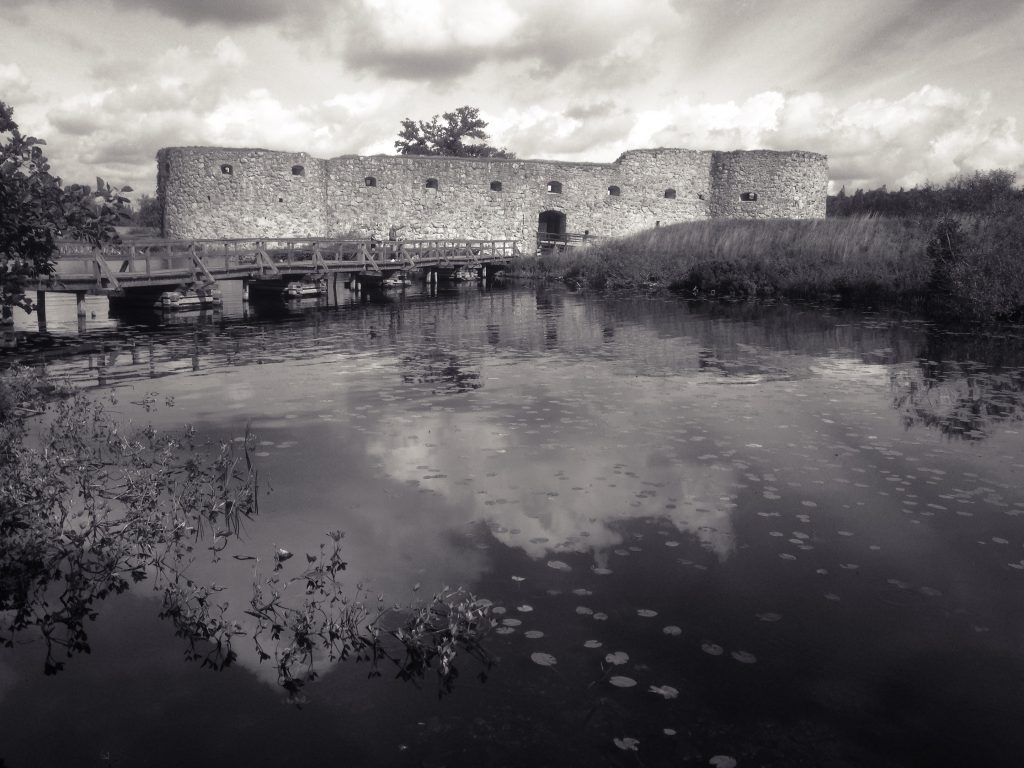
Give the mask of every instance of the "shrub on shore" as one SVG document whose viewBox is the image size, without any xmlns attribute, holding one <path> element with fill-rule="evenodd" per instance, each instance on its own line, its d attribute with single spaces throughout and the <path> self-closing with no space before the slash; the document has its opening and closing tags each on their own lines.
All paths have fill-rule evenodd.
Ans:
<svg viewBox="0 0 1024 768">
<path fill-rule="evenodd" d="M 926 250 L 933 266 L 929 289 L 929 307 L 933 313 L 943 317 L 973 320 L 1005 319 L 1018 320 L 1024 317 L 1024 203 L 1012 202 L 979 216 L 965 217 L 945 216 L 936 222 Z"/>
</svg>

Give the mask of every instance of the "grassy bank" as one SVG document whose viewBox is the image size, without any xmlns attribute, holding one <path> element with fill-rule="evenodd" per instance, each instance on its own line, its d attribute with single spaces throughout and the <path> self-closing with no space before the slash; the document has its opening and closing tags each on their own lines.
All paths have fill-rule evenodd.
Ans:
<svg viewBox="0 0 1024 768">
<path fill-rule="evenodd" d="M 1024 307 L 1024 211 L 1019 207 L 996 214 L 933 219 L 866 217 L 799 221 L 777 220 L 755 221 L 723 220 L 692 222 L 657 228 L 566 253 L 542 256 L 524 268 L 536 277 L 558 277 L 595 289 L 659 288 L 699 295 L 751 297 L 834 298 L 857 304 L 899 304 L 927 309 L 933 313 L 972 319 L 1015 319 Z"/>
</svg>

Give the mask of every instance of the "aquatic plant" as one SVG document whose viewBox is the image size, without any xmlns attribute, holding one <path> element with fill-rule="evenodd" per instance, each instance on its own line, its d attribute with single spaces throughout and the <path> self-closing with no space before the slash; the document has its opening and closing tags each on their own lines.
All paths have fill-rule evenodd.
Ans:
<svg viewBox="0 0 1024 768">
<path fill-rule="evenodd" d="M 342 532 L 333 530 L 317 552 L 299 558 L 279 547 L 268 560 L 238 551 L 244 523 L 258 515 L 260 484 L 252 458 L 253 436 L 248 431 L 240 443 L 205 444 L 190 427 L 172 435 L 152 428 L 123 427 L 101 403 L 22 368 L 0 376 L 0 642 L 9 647 L 20 637 L 35 632 L 45 643 L 44 673 L 59 673 L 69 658 L 90 651 L 87 625 L 98 618 L 100 602 L 148 580 L 163 598 L 160 613 L 186 642 L 186 656 L 212 669 L 223 669 L 237 660 L 237 638 L 249 636 L 261 661 L 273 661 L 281 685 L 293 697 L 317 675 L 315 662 L 355 658 L 372 662 L 393 661 L 402 679 L 418 679 L 436 665 L 443 688 L 449 689 L 456 676 L 455 656 L 463 650 L 489 665 L 480 641 L 490 627 L 489 604 L 458 588 L 442 590 L 427 601 L 399 610 L 360 592 L 353 594 L 343 585 Z M 202 556 L 216 562 L 227 557 L 253 563 L 252 591 L 245 611 L 233 610 L 220 585 L 199 583 L 189 569 Z M 263 562 L 274 563 L 269 573 L 262 573 Z M 301 598 L 288 600 L 298 586 Z"/>
</svg>

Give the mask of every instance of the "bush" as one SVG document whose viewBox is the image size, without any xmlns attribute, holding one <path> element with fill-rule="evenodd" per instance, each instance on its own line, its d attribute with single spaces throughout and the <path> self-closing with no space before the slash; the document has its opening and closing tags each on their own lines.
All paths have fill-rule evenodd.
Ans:
<svg viewBox="0 0 1024 768">
<path fill-rule="evenodd" d="M 983 214 L 969 217 L 944 216 L 934 226 L 927 250 L 931 265 L 929 304 L 935 314 L 948 318 L 975 320 L 1014 320 L 1024 316 L 1024 203 L 1009 201 Z"/>
</svg>

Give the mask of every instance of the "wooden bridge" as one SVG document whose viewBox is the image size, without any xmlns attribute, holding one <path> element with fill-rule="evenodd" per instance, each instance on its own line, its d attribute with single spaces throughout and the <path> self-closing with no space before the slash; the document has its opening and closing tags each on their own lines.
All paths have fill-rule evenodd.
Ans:
<svg viewBox="0 0 1024 768">
<path fill-rule="evenodd" d="M 515 240 L 410 240 L 390 241 L 313 238 L 282 238 L 274 239 L 253 239 L 141 240 L 97 249 L 86 243 L 59 242 L 54 274 L 41 278 L 36 286 L 39 307 L 45 307 L 45 292 L 73 292 L 78 296 L 80 312 L 84 312 L 85 295 L 125 296 L 132 292 L 149 293 L 196 281 L 212 282 L 227 279 L 277 284 L 309 275 L 342 277 L 350 284 L 372 284 L 398 271 L 422 271 L 428 283 L 462 267 L 474 266 L 487 276 L 504 267 L 520 253 Z"/>
</svg>

